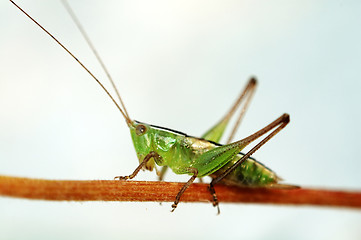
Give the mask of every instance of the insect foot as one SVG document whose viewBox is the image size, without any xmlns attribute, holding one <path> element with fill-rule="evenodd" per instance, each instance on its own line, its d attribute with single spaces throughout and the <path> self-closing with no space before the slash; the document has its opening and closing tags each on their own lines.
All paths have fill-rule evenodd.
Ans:
<svg viewBox="0 0 361 240">
<path fill-rule="evenodd" d="M 215 192 L 215 190 L 213 185 L 212 182 L 208 188 L 211 194 L 213 199 L 212 203 L 214 207 L 217 207 L 217 214 L 218 216 L 220 214 L 220 210 L 217 196 Z"/>
<path fill-rule="evenodd" d="M 175 204 L 172 204 L 172 208 L 171 212 L 175 212 L 174 211 L 177 207 L 177 203 L 173 203 Z"/>
<path fill-rule="evenodd" d="M 114 180 L 126 180 L 130 179 L 130 176 L 118 176 L 114 177 Z"/>
</svg>

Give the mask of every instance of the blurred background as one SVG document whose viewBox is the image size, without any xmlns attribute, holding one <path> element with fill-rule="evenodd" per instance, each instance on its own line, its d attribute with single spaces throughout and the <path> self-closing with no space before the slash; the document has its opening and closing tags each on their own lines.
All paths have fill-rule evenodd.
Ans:
<svg viewBox="0 0 361 240">
<path fill-rule="evenodd" d="M 132 1 L 78 1 L 69 2 L 99 51 L 116 82 L 131 117 L 144 122 L 179 130 L 195 136 L 200 136 L 223 116 L 251 76 L 256 76 L 259 81 L 258 88 L 236 138 L 241 139 L 261 128 L 285 112 L 291 114 L 291 123 L 253 156 L 278 173 L 286 182 L 303 186 L 350 190 L 361 190 L 361 107 L 361 60 L 361 1 Z M 0 174 L 34 178 L 83 180 L 106 179 L 131 173 L 138 164 L 127 127 L 121 115 L 102 90 L 78 64 L 9 2 L 3 0 L 0 4 Z M 172 203 L 76 202 L 49 202 L 1 197 L 0 202 L 0 230 L 2 239 L 118 239 L 122 237 L 137 239 L 193 239 L 197 238 L 250 239 L 361 239 L 361 210 L 241 204 L 221 204 L 221 215 L 217 216 L 211 204 L 180 203 L 175 213 L 170 213 Z M 105 76 L 79 32 L 59 1 L 32 0 L 17 2 L 72 51 L 110 88 Z M 156 180 L 155 172 L 141 172 L 135 180 Z M 169 173 L 165 179 L 171 181 L 185 181 L 189 176 L 179 176 Z"/>
</svg>

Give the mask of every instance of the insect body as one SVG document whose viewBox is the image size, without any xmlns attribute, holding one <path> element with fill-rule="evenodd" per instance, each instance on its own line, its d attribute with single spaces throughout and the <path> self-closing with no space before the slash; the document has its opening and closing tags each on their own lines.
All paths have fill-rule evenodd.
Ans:
<svg viewBox="0 0 361 240">
<path fill-rule="evenodd" d="M 230 151 L 226 152 L 227 156 L 220 158 L 216 156 L 225 151 L 221 149 L 223 146 L 217 143 L 200 138 L 189 136 L 183 133 L 177 132 L 138 122 L 135 122 L 135 128 L 131 127 L 131 134 L 138 158 L 142 164 L 144 158 L 151 152 L 158 153 L 153 157 L 154 161 L 149 160 L 145 167 L 148 170 L 153 170 L 155 164 L 159 166 L 166 166 L 172 169 L 175 174 L 189 174 L 193 172 L 189 169 L 193 168 L 197 169 L 197 177 L 202 177 L 210 175 L 219 176 L 226 169 L 233 165 L 245 155 L 240 152 L 231 158 L 227 155 Z M 279 179 L 276 174 L 252 158 L 248 158 L 225 178 L 224 181 L 232 182 L 234 185 L 251 186 L 265 186 L 269 184 L 276 183 Z M 140 132 L 139 129 L 145 129 Z"/>
<path fill-rule="evenodd" d="M 142 168 L 152 170 L 156 165 L 164 167 L 169 167 L 175 174 L 188 174 L 192 176 L 179 192 L 173 205 L 173 210 L 176 208 L 182 194 L 197 177 L 211 176 L 213 179 L 210 185 L 210 191 L 213 196 L 214 205 L 218 207 L 218 201 L 214 190 L 213 185 L 218 182 L 240 186 L 263 187 L 275 187 L 280 179 L 275 173 L 249 156 L 289 123 L 289 114 L 284 114 L 273 122 L 245 139 L 223 145 L 216 143 L 221 138 L 226 127 L 230 119 L 245 98 L 247 104 L 244 105 L 240 115 L 242 118 L 256 85 L 256 80 L 252 78 L 249 82 L 244 90 L 231 109 L 219 123 L 200 138 L 192 137 L 180 132 L 147 124 L 131 120 L 124 114 L 129 127 L 134 145 L 140 164 L 132 174 L 128 176 L 118 176 L 117 179 L 122 180 L 133 179 Z M 276 128 L 258 144 L 245 155 L 239 152 L 251 142 L 270 131 Z M 233 131 L 238 127 L 239 121 L 236 122 Z M 231 142 L 231 138 L 227 141 Z"/>
<path fill-rule="evenodd" d="M 136 152 L 140 163 L 133 173 L 127 176 L 118 176 L 117 179 L 122 180 L 133 179 L 142 168 L 152 170 L 157 165 L 163 167 L 160 178 L 162 179 L 166 169 L 169 168 L 176 174 L 187 174 L 191 176 L 178 193 L 172 206 L 172 211 L 176 208 L 182 194 L 192 183 L 197 177 L 212 176 L 212 181 L 209 187 L 210 192 L 213 197 L 213 205 L 218 207 L 218 201 L 213 185 L 219 182 L 240 186 L 263 187 L 291 187 L 293 186 L 278 184 L 280 178 L 272 171 L 254 159 L 250 157 L 257 150 L 287 125 L 289 121 L 289 114 L 284 114 L 265 127 L 251 135 L 241 140 L 232 142 L 233 137 L 248 106 L 255 89 L 256 81 L 253 77 L 248 83 L 228 113 L 212 128 L 208 131 L 200 138 L 190 136 L 180 132 L 139 122 L 131 119 L 115 86 L 114 83 L 97 53 L 77 20 L 67 4 L 65 4 L 76 23 L 85 37 L 108 76 L 115 89 L 119 99 L 119 105 L 101 83 L 69 50 L 32 18 L 12 1 L 10 1 L 16 6 L 51 37 L 81 65 L 105 91 L 117 107 L 123 116 L 129 128 Z M 239 116 L 225 145 L 218 144 L 224 132 L 230 120 L 242 103 L 243 103 Z M 241 152 L 248 144 L 269 132 L 271 132 L 255 146 L 245 154 Z"/>
</svg>

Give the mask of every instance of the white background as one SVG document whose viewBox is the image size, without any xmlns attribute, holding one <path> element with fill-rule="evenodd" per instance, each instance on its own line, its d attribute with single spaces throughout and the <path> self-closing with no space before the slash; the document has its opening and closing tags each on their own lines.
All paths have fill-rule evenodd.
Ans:
<svg viewBox="0 0 361 240">
<path fill-rule="evenodd" d="M 285 112 L 291 114 L 291 123 L 278 135 L 253 155 L 290 183 L 311 187 L 361 190 L 361 107 L 361 33 L 361 2 L 351 1 L 74 1 L 71 4 L 99 51 L 118 85 L 131 117 L 140 121 L 175 129 L 198 136 L 214 124 L 226 111 L 244 86 L 250 76 L 257 76 L 259 83 L 254 99 L 236 137 L 240 139 L 261 128 Z M 1 1 L 0 9 L 0 174 L 36 178 L 59 179 L 111 179 L 115 176 L 130 174 L 138 164 L 127 127 L 121 115 L 100 88 L 65 52 L 7 1 Z M 174 213 L 170 213 L 171 203 L 65 202 L 32 201 L 22 199 L 0 198 L 0 239 L 119 239 L 123 237 L 138 239 L 193 239 L 198 238 L 243 239 L 361 239 L 361 214 L 360 210 L 305 207 L 294 207 L 236 204 L 221 204 L 221 215 L 216 217 L 216 210 L 209 204 L 180 204 Z M 109 86 L 103 73 L 59 1 L 18 1 L 23 7 L 67 46 Z M 140 172 L 136 180 L 156 180 L 155 173 Z M 167 180 L 184 181 L 189 177 L 167 174 Z"/>
</svg>

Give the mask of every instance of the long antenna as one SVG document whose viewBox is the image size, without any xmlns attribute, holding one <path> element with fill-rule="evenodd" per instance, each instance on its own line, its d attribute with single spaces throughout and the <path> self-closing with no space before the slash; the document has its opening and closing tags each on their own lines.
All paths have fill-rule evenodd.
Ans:
<svg viewBox="0 0 361 240">
<path fill-rule="evenodd" d="M 127 116 L 115 100 L 109 92 L 104 86 L 93 74 L 86 66 L 61 43 L 49 32 L 34 19 L 20 7 L 14 2 L 12 0 L 8 0 L 14 5 L 22 12 L 32 21 L 46 33 L 58 44 L 71 56 L 80 64 L 82 68 L 88 72 L 91 76 L 101 87 L 111 99 L 119 110 L 125 119 L 128 125 L 132 123 L 131 119 Z"/>
<path fill-rule="evenodd" d="M 129 115 L 124 104 L 117 88 L 110 74 L 103 61 L 89 37 L 76 15 L 70 6 L 67 0 L 62 0 L 63 5 L 76 25 L 79 30 L 86 41 L 88 45 L 97 59 L 102 68 L 103 69 L 112 85 L 113 89 L 114 89 L 124 111 L 129 119 Z"/>
</svg>

